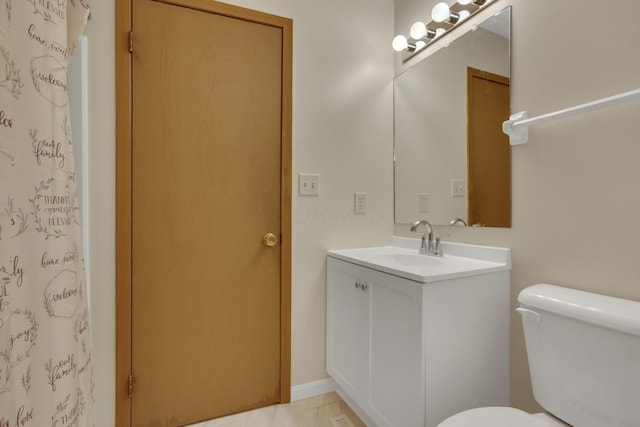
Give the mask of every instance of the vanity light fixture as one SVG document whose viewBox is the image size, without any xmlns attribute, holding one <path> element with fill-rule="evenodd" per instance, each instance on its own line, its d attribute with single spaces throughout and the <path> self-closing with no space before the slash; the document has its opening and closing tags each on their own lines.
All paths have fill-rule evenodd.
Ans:
<svg viewBox="0 0 640 427">
<path fill-rule="evenodd" d="M 406 52 L 401 56 L 404 62 L 428 45 L 455 27 L 459 23 L 477 12 L 494 0 L 457 0 L 457 3 L 451 7 L 444 2 L 439 2 L 433 7 L 431 15 L 433 21 L 429 23 L 418 21 L 413 24 L 410 29 L 410 41 L 405 35 L 399 35 L 394 38 L 392 44 L 394 50 L 398 52 Z"/>
</svg>

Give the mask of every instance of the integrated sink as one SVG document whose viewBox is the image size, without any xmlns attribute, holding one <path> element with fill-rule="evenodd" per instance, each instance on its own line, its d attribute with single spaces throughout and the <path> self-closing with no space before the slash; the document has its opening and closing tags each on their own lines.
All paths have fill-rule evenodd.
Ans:
<svg viewBox="0 0 640 427">
<path fill-rule="evenodd" d="M 377 259 L 383 263 L 395 263 L 406 266 L 422 267 L 438 265 L 442 264 L 442 261 L 438 258 L 431 256 L 418 254 L 400 253 L 388 253 L 386 254 L 374 255 L 372 259 Z"/>
<path fill-rule="evenodd" d="M 426 283 L 479 274 L 484 274 L 511 269 L 510 249 L 506 248 L 493 247 L 444 242 L 440 242 L 445 256 L 441 257 L 419 254 L 420 240 L 400 237 L 393 237 L 391 246 L 374 247 L 338 250 L 329 251 L 328 256 L 422 283 Z"/>
</svg>

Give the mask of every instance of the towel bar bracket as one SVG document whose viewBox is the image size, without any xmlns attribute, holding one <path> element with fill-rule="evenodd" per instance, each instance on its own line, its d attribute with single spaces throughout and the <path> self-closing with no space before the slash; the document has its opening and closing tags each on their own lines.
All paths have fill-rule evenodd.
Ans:
<svg viewBox="0 0 640 427">
<path fill-rule="evenodd" d="M 521 127 L 517 129 L 513 128 L 512 126 L 516 121 L 523 120 L 528 118 L 528 111 L 523 111 L 510 116 L 510 119 L 504 122 L 502 128 L 504 133 L 510 136 L 510 142 L 511 146 L 523 144 L 528 141 L 528 126 Z"/>
</svg>

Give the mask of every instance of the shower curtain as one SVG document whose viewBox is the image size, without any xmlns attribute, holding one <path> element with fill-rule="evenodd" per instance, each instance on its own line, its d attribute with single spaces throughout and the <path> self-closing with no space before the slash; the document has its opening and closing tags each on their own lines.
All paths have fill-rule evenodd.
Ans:
<svg viewBox="0 0 640 427">
<path fill-rule="evenodd" d="M 93 427 L 92 356 L 88 307 L 69 117 L 67 82 L 67 63 L 88 19 L 89 7 L 81 0 L 0 0 L 0 427 Z"/>
</svg>

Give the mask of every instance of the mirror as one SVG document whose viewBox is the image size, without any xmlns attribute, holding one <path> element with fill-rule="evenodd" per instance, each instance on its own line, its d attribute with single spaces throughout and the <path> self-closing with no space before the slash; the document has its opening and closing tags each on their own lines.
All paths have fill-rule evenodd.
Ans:
<svg viewBox="0 0 640 427">
<path fill-rule="evenodd" d="M 394 83 L 394 168 L 395 224 L 407 224 L 423 218 L 434 225 L 446 225 L 459 218 L 468 226 L 511 227 L 511 168 L 509 139 L 502 131 L 502 122 L 509 119 L 510 111 L 509 81 L 510 77 L 510 7 L 508 7 L 396 77 Z"/>
</svg>

